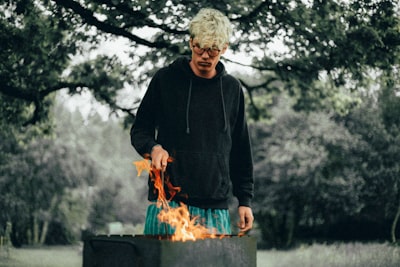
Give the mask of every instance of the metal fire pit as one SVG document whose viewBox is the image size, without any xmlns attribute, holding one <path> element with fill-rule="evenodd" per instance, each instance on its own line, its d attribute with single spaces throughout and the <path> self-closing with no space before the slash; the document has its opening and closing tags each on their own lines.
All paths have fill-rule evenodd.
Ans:
<svg viewBox="0 0 400 267">
<path fill-rule="evenodd" d="M 161 236 L 112 236 L 100 235 L 87 238 L 84 242 L 83 261 L 83 267 L 172 267 L 179 266 L 192 267 L 198 266 L 205 267 L 223 266 L 236 267 L 256 267 L 256 238 L 248 236 L 227 236 L 220 238 L 209 238 L 201 240 L 181 242 L 182 241 L 173 241 Z"/>
</svg>

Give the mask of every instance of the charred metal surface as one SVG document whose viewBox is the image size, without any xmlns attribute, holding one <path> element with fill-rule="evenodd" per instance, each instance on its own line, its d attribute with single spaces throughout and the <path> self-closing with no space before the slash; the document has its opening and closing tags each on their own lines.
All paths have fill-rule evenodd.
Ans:
<svg viewBox="0 0 400 267">
<path fill-rule="evenodd" d="M 231 236 L 220 238 L 209 238 L 201 240 L 183 242 L 179 241 L 174 242 L 162 236 L 100 236 L 88 237 L 84 242 L 83 261 L 83 267 L 172 267 L 182 266 L 193 267 L 199 266 L 206 267 L 211 266 L 244 267 L 256 267 L 256 239 L 249 236 Z"/>
</svg>

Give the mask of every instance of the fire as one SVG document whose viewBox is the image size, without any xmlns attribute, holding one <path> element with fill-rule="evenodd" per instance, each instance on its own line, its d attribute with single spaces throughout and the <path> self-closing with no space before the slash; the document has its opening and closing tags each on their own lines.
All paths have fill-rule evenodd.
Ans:
<svg viewBox="0 0 400 267">
<path fill-rule="evenodd" d="M 190 214 L 188 209 L 185 204 L 181 203 L 180 207 L 167 209 L 162 210 L 159 214 L 158 219 L 169 224 L 176 229 L 174 235 L 170 238 L 174 241 L 184 241 L 191 240 L 193 241 L 197 239 L 211 238 L 216 237 L 215 230 L 211 230 L 215 233 L 210 233 L 210 230 L 204 226 L 200 225 L 197 221 L 198 217 L 190 218 Z"/>
<path fill-rule="evenodd" d="M 210 229 L 198 223 L 198 217 L 191 218 L 188 208 L 184 203 L 180 203 L 180 207 L 174 208 L 170 207 L 169 202 L 176 194 L 180 192 L 180 187 L 173 186 L 169 180 L 169 177 L 162 172 L 163 171 L 152 169 L 149 159 L 143 159 L 143 160 L 133 162 L 138 172 L 138 177 L 144 171 L 148 171 L 155 188 L 158 192 L 157 206 L 164 208 L 159 214 L 158 218 L 160 221 L 168 224 L 175 228 L 175 233 L 170 237 L 174 241 L 184 241 L 209 238 L 216 238 L 216 229 Z M 167 185 L 169 195 L 171 199 L 167 199 L 164 185 Z"/>
<path fill-rule="evenodd" d="M 133 162 L 133 163 L 135 166 L 137 170 L 138 174 L 139 177 L 143 171 L 150 171 L 151 169 L 150 161 L 145 159 L 144 160 L 138 161 Z"/>
</svg>

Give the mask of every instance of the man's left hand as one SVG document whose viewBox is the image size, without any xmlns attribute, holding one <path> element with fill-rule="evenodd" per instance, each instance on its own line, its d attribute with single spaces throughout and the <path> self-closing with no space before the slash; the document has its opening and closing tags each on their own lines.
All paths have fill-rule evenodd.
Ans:
<svg viewBox="0 0 400 267">
<path fill-rule="evenodd" d="M 249 207 L 243 206 L 239 206 L 238 211 L 240 221 L 238 227 L 239 225 L 240 232 L 246 232 L 252 229 L 253 224 L 254 220 L 252 209 Z"/>
</svg>

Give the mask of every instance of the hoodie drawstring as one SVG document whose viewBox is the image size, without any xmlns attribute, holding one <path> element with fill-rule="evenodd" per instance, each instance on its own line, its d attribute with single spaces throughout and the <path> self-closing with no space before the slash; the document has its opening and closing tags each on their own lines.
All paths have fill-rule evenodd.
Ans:
<svg viewBox="0 0 400 267">
<path fill-rule="evenodd" d="M 189 134 L 190 134 L 189 115 L 191 98 L 192 90 L 192 80 L 190 80 L 188 95 L 186 111 L 186 133 Z M 220 77 L 220 92 L 222 105 L 222 109 L 224 121 L 224 127 L 223 131 L 226 132 L 227 130 L 227 120 L 225 104 L 223 92 L 223 88 L 222 77 Z"/>
<path fill-rule="evenodd" d="M 227 130 L 227 124 L 226 111 L 225 107 L 223 91 L 222 80 L 222 75 L 220 78 L 220 89 L 222 105 L 223 110 L 224 122 L 224 132 L 228 131 Z"/>
<path fill-rule="evenodd" d="M 189 117 L 189 113 L 191 97 L 192 87 L 192 78 L 190 81 L 188 96 L 187 102 L 186 115 L 186 133 L 189 134 L 190 134 Z"/>
</svg>

